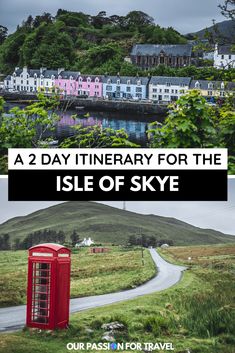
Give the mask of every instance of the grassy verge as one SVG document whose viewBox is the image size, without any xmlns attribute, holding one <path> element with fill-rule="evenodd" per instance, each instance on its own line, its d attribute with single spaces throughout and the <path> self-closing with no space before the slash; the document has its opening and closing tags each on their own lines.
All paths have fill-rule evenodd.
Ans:
<svg viewBox="0 0 235 353">
<path fill-rule="evenodd" d="M 156 270 L 149 253 L 146 249 L 144 254 L 145 262 L 145 266 L 142 266 L 141 253 L 140 249 L 127 251 L 119 247 L 111 247 L 110 253 L 98 254 L 90 254 L 88 249 L 83 249 L 72 255 L 71 288 L 71 297 L 80 297 L 108 293 L 135 287 L 155 276 Z M 27 251 L 2 251 L 0 258 L 0 307 L 23 304 L 26 302 L 27 255 Z"/>
<path fill-rule="evenodd" d="M 103 323 L 107 323 L 116 320 L 124 324 L 126 329 L 113 333 L 117 342 L 172 342 L 176 353 L 203 353 L 234 353 L 235 339 L 235 327 L 234 304 L 235 295 L 234 272 L 235 267 L 234 258 L 235 246 L 227 248 L 223 246 L 208 247 L 192 247 L 172 248 L 160 251 L 169 259 L 186 264 L 190 253 L 192 259 L 190 267 L 185 273 L 180 283 L 165 291 L 142 297 L 129 301 L 78 313 L 71 315 L 70 329 L 56 332 L 41 332 L 37 330 L 27 330 L 17 333 L 1 335 L 0 351 L 6 353 L 52 353 L 56 352 L 61 353 L 68 352 L 65 345 L 69 342 L 101 342 L 104 331 L 101 327 Z"/>
</svg>

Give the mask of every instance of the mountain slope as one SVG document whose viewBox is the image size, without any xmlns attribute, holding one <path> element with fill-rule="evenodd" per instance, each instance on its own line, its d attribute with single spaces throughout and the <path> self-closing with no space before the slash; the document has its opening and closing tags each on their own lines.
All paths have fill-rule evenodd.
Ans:
<svg viewBox="0 0 235 353">
<path fill-rule="evenodd" d="M 206 28 L 194 33 L 191 33 L 191 35 L 196 36 L 200 39 L 204 39 L 205 34 L 207 31 L 211 33 L 217 38 L 219 33 L 219 37 L 222 36 L 222 42 L 230 43 L 234 43 L 235 41 L 235 21 L 233 20 L 228 20 L 216 24 L 216 28 L 218 29 L 218 35 L 216 32 L 213 25 L 212 27 Z"/>
<path fill-rule="evenodd" d="M 142 234 L 155 236 L 158 240 L 163 239 L 172 239 L 175 245 L 200 244 L 211 244 L 231 242 L 235 241 L 235 237 L 230 235 L 226 235 L 217 231 L 198 228 L 173 218 L 162 217 L 153 215 L 142 215 L 135 213 L 92 202 L 66 202 L 61 204 L 37 211 L 26 216 L 13 218 L 0 225 L 0 235 L 7 233 L 11 236 L 11 241 L 18 237 L 22 239 L 27 235 L 37 230 L 48 229 L 63 230 L 69 236 L 75 228 L 82 237 L 92 237 L 95 241 L 110 242 L 120 244 L 125 243 L 131 234 L 139 234 L 141 228 Z"/>
</svg>

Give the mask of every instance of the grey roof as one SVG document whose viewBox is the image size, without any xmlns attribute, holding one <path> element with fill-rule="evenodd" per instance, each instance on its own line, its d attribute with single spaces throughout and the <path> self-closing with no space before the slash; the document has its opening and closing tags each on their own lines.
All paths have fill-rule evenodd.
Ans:
<svg viewBox="0 0 235 353">
<path fill-rule="evenodd" d="M 152 76 L 149 83 L 155 85 L 165 85 L 168 83 L 170 83 L 172 85 L 182 85 L 189 86 L 190 84 L 191 78 L 189 77 L 175 77 L 157 76 Z"/>
<path fill-rule="evenodd" d="M 137 81 L 141 81 L 141 85 L 147 85 L 149 81 L 149 77 L 141 77 L 119 76 L 108 76 L 104 75 L 102 79 L 103 83 L 107 83 L 109 79 L 111 83 L 117 84 L 117 80 L 120 80 L 120 84 L 127 84 L 127 83 L 129 81 L 131 82 L 129 83 L 128 84 L 134 85 L 137 85 Z"/>
<path fill-rule="evenodd" d="M 235 50 L 232 50 L 233 46 L 231 45 L 221 45 L 223 46 L 218 46 L 218 53 L 222 55 L 226 55 L 235 54 Z"/>
<path fill-rule="evenodd" d="M 9 74 L 7 77 L 6 76 L 4 80 L 11 80 L 11 76 Z"/>
<path fill-rule="evenodd" d="M 72 78 L 77 79 L 77 77 L 78 77 L 80 73 L 75 71 L 62 71 L 61 73 L 60 71 L 59 77 L 60 75 L 62 79 L 69 79 L 70 77 L 74 77 Z"/>
<path fill-rule="evenodd" d="M 131 54 L 132 55 L 134 56 L 139 55 L 143 56 L 148 55 L 154 56 L 155 55 L 157 56 L 162 52 L 170 56 L 191 56 L 192 52 L 192 45 L 188 44 L 182 45 L 172 45 L 152 44 L 135 44 L 132 49 Z"/>
<path fill-rule="evenodd" d="M 45 78 L 51 78 L 52 75 L 56 77 L 56 79 L 58 75 L 58 71 L 56 70 L 44 70 L 46 71 L 42 71 L 44 72 L 42 73 Z"/>
<path fill-rule="evenodd" d="M 220 90 L 222 89 L 221 84 L 224 83 L 225 87 L 225 89 L 231 90 L 235 89 L 235 83 L 233 82 L 229 82 L 227 83 L 222 81 L 218 81 L 200 80 L 192 80 L 190 86 L 191 89 L 195 88 L 199 88 L 203 90 L 213 89 Z M 196 85 L 198 82 L 200 86 L 199 87 L 195 87 L 198 85 Z M 212 87 L 209 86 L 212 84 Z"/>
<path fill-rule="evenodd" d="M 95 82 L 95 79 L 98 78 L 100 83 L 101 81 L 102 83 L 102 76 L 98 75 L 81 75 L 80 73 L 79 78 L 83 78 L 82 79 L 83 82 L 87 81 L 88 78 L 92 79 L 91 80 L 91 82 Z"/>
</svg>

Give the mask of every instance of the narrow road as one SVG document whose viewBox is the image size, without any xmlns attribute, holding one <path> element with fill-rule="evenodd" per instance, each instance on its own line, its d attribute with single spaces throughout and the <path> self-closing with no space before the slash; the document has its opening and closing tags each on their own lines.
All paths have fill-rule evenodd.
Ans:
<svg viewBox="0 0 235 353">
<path fill-rule="evenodd" d="M 176 284 L 181 278 L 182 272 L 187 268 L 180 266 L 174 265 L 167 262 L 157 253 L 155 249 L 149 249 L 153 260 L 157 267 L 158 271 L 157 275 L 152 279 L 144 284 L 134 289 L 102 295 L 71 299 L 70 302 L 70 313 L 81 311 L 106 305 L 135 298 L 141 296 L 164 290 Z M 21 328 L 25 325 L 26 305 L 19 306 L 4 308 L 0 309 L 0 332 L 13 331 Z"/>
</svg>

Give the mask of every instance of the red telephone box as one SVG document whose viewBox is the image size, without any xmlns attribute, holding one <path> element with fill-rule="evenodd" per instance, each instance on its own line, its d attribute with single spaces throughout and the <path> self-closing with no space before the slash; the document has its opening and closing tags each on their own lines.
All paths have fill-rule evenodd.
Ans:
<svg viewBox="0 0 235 353">
<path fill-rule="evenodd" d="M 69 321 L 70 280 L 70 276 L 71 260 L 70 255 L 71 251 L 63 246 L 56 244 L 47 243 L 31 247 L 29 250 L 28 267 L 27 307 L 27 313 L 26 324 L 28 327 L 32 327 L 44 329 L 67 328 Z"/>
</svg>

